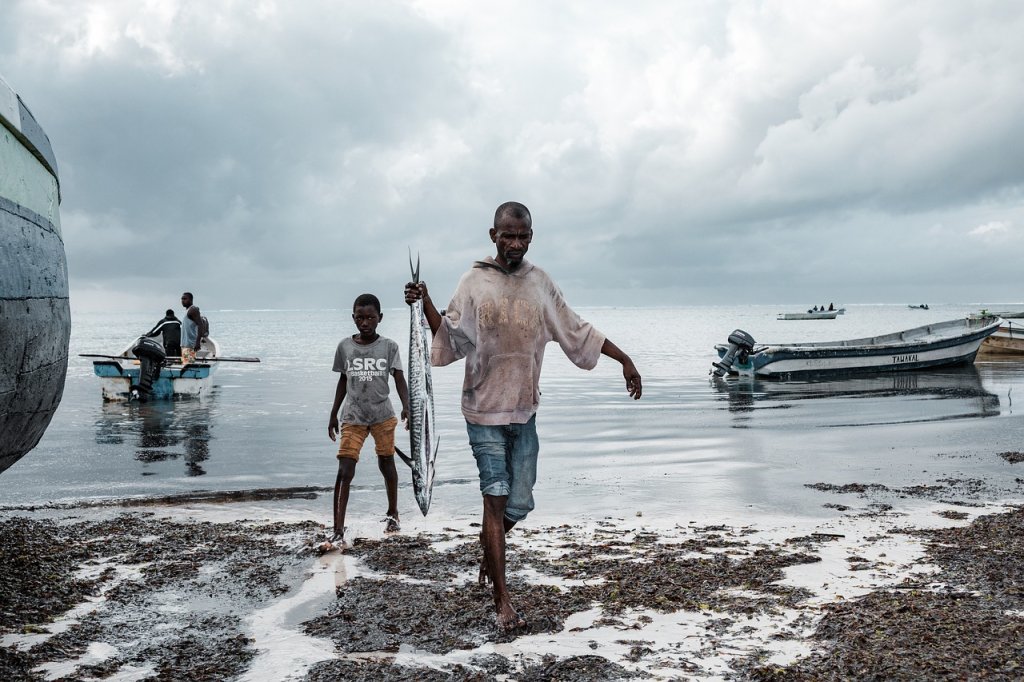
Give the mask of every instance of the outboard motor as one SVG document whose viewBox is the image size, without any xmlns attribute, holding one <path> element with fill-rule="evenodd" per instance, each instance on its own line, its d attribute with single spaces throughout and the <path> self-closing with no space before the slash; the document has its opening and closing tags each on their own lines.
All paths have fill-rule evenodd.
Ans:
<svg viewBox="0 0 1024 682">
<path fill-rule="evenodd" d="M 743 330 L 737 329 L 732 332 L 728 338 L 729 347 L 725 355 L 717 362 L 712 363 L 714 368 L 710 373 L 717 377 L 722 377 L 729 372 L 734 361 L 738 359 L 742 363 L 746 362 L 748 355 L 753 349 L 755 342 L 752 336 Z"/>
<path fill-rule="evenodd" d="M 130 398 L 146 401 L 152 393 L 152 385 L 159 377 L 166 355 L 165 351 L 161 343 L 148 337 L 140 337 L 131 350 L 140 363 L 140 371 L 139 382 L 130 387 Z"/>
</svg>

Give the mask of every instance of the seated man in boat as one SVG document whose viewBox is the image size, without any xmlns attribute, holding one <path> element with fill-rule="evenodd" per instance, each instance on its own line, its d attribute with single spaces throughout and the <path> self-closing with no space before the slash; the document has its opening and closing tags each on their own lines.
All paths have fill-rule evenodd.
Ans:
<svg viewBox="0 0 1024 682">
<path fill-rule="evenodd" d="M 175 315 L 173 309 L 168 309 L 164 317 L 148 332 L 143 336 L 151 338 L 161 336 L 165 352 L 168 356 L 181 356 L 181 322 Z"/>
</svg>

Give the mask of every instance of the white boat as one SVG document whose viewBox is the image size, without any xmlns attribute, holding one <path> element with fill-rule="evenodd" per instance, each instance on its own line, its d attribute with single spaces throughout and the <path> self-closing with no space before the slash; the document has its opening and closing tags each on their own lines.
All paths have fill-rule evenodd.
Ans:
<svg viewBox="0 0 1024 682">
<path fill-rule="evenodd" d="M 49 139 L 19 95 L 0 76 L 0 472 L 4 471 L 37 445 L 61 401 L 66 373 L 71 320 L 68 301 L 68 277 L 59 210 L 61 195 L 56 161 Z"/>
<path fill-rule="evenodd" d="M 182 366 L 180 357 L 170 356 L 163 360 L 162 345 L 151 339 L 138 339 L 116 356 L 109 356 L 93 362 L 94 372 L 101 382 L 102 395 L 105 400 L 158 399 L 171 399 L 185 397 L 201 397 L 207 395 L 212 387 L 212 377 L 218 364 L 215 360 L 220 356 L 219 344 L 211 337 L 202 338 L 200 349 L 197 353 L 195 362 Z M 140 351 L 140 344 L 147 341 L 147 347 L 161 349 L 155 359 L 159 375 L 154 367 L 152 375 L 147 383 L 146 371 L 148 363 L 155 361 L 145 353 Z"/>
<path fill-rule="evenodd" d="M 984 340 L 980 349 L 982 353 L 1001 354 L 1024 354 L 1024 326 L 1009 322 L 1002 325 L 991 335 Z"/>
<path fill-rule="evenodd" d="M 824 311 L 800 313 L 779 313 L 776 320 L 807 320 L 830 319 L 834 319 L 844 311 L 838 310 Z"/>
<path fill-rule="evenodd" d="M 828 342 L 757 344 L 751 336 L 742 330 L 736 330 L 729 337 L 728 344 L 715 345 L 721 361 L 713 363 L 713 374 L 723 377 L 726 373 L 761 377 L 788 379 L 822 375 L 898 371 L 972 363 L 983 340 L 994 333 L 1003 321 L 998 317 L 972 315 L 965 318 L 935 323 L 902 331 L 865 338 Z"/>
<path fill-rule="evenodd" d="M 926 304 L 915 305 L 911 304 L 907 307 L 911 309 L 929 310 L 929 306 Z"/>
</svg>

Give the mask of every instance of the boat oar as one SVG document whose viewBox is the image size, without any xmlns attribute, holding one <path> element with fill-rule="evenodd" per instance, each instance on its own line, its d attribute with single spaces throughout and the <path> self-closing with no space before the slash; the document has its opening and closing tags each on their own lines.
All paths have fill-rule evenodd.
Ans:
<svg viewBox="0 0 1024 682">
<path fill-rule="evenodd" d="M 196 361 L 201 363 L 210 362 L 253 362 L 258 363 L 262 361 L 257 357 L 213 357 L 211 358 L 197 358 Z M 138 358 L 98 354 L 79 354 L 80 357 L 93 358 L 99 358 L 119 360 L 133 360 Z M 173 358 L 178 356 L 169 356 Z"/>
</svg>

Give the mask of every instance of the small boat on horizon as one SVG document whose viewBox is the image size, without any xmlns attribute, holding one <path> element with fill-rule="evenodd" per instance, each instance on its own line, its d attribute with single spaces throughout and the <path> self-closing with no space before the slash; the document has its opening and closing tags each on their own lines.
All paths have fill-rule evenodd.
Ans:
<svg viewBox="0 0 1024 682">
<path fill-rule="evenodd" d="M 830 319 L 835 319 L 838 315 L 843 313 L 846 309 L 840 309 L 829 311 L 809 311 L 805 313 L 779 313 L 776 320 L 807 320 Z"/>
<path fill-rule="evenodd" d="M 713 363 L 712 374 L 720 377 L 727 374 L 784 379 L 800 378 L 812 376 L 898 371 L 972 363 L 984 339 L 995 333 L 1003 321 L 993 316 L 972 315 L 965 318 L 935 323 L 897 332 L 858 339 L 824 342 L 757 344 L 750 334 L 737 328 L 729 337 L 728 343 L 714 346 L 721 360 Z"/>
<path fill-rule="evenodd" d="M 911 309 L 929 310 L 929 308 L 928 304 L 924 304 L 916 305 L 911 304 L 907 307 Z"/>
</svg>

